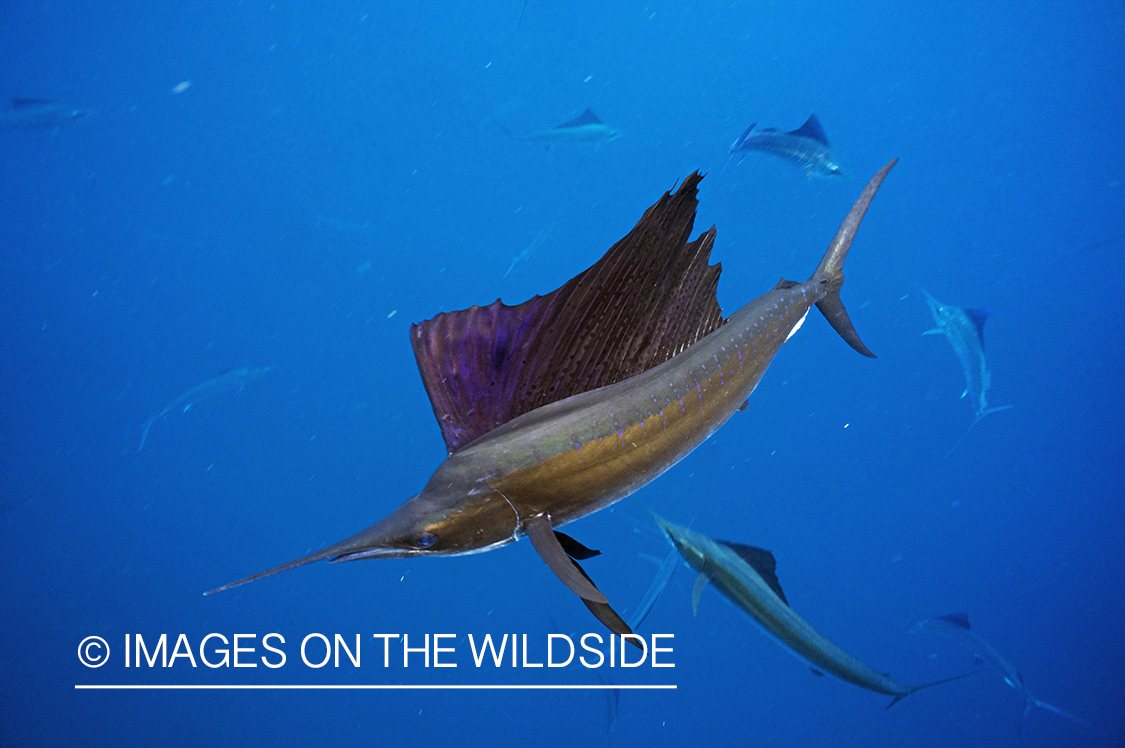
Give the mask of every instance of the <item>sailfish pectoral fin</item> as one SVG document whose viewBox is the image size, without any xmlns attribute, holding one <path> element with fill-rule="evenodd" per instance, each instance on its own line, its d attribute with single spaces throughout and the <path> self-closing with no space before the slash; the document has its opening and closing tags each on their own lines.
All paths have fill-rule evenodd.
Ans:
<svg viewBox="0 0 1125 748">
<path fill-rule="evenodd" d="M 697 615 L 699 603 L 704 589 L 710 581 L 710 576 L 704 572 L 701 571 L 698 575 L 695 583 L 693 587 L 692 600 L 693 615 Z"/>
<path fill-rule="evenodd" d="M 636 646 L 643 649 L 643 645 L 637 642 L 632 630 L 620 616 L 613 610 L 604 594 L 600 592 L 578 562 L 571 557 L 560 540 L 564 539 L 581 557 L 589 557 L 597 554 L 564 534 L 554 531 L 547 515 L 541 514 L 524 523 L 527 534 L 536 550 L 547 565 L 570 589 L 578 595 L 589 610 L 614 633 L 621 636 L 629 635 L 628 640 Z"/>
<path fill-rule="evenodd" d="M 566 552 L 553 530 L 549 517 L 545 514 L 540 514 L 525 522 L 527 534 L 537 552 L 552 571 L 576 594 L 584 600 L 605 604 L 609 601 L 573 562 Z"/>
<path fill-rule="evenodd" d="M 615 634 L 619 636 L 628 636 L 628 641 L 638 648 L 647 651 L 644 644 L 638 642 L 639 637 L 634 634 L 633 630 L 612 608 L 608 603 L 601 603 L 583 599 L 583 602 L 593 615 Z M 576 560 L 572 560 L 572 565 L 593 585 L 592 581 Z"/>
</svg>

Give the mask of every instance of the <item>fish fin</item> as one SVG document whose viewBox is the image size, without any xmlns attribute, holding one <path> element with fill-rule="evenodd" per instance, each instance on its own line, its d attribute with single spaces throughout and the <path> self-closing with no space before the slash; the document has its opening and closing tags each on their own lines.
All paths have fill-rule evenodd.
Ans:
<svg viewBox="0 0 1125 748">
<path fill-rule="evenodd" d="M 157 417 L 155 416 L 144 423 L 142 431 L 137 451 L 137 453 L 141 452 L 146 443 L 151 428 Z"/>
<path fill-rule="evenodd" d="M 673 549 L 665 559 L 638 606 L 636 611 L 628 623 L 629 627 L 634 631 L 642 624 L 649 614 L 679 565 L 679 552 Z"/>
<path fill-rule="evenodd" d="M 811 279 L 825 286 L 824 296 L 815 304 L 832 326 L 851 347 L 863 355 L 874 358 L 874 354 L 863 344 L 850 320 L 839 294 L 844 278 L 842 268 L 848 252 L 863 218 L 882 182 L 896 163 L 895 158 L 873 176 L 841 225 Z"/>
<path fill-rule="evenodd" d="M 554 533 L 556 537 L 566 554 L 573 559 L 583 560 L 600 555 L 602 551 L 590 549 L 570 536 L 555 529 Z"/>
<path fill-rule="evenodd" d="M 667 193 L 598 262 L 553 292 L 511 307 L 500 302 L 442 314 L 412 327 L 411 340 L 423 382 L 450 453 L 512 419 L 544 405 L 629 378 L 666 361 L 722 325 L 723 319 L 716 292 L 721 266 L 708 264 L 715 233 L 713 228 L 691 242 L 700 174 L 690 175 L 675 193 Z"/>
<path fill-rule="evenodd" d="M 755 547 L 726 541 L 717 541 L 724 544 L 736 553 L 758 573 L 766 583 L 787 606 L 788 602 L 783 592 L 778 578 L 776 574 L 776 560 L 771 551 Z"/>
<path fill-rule="evenodd" d="M 710 580 L 710 576 L 701 571 L 698 575 L 695 583 L 693 587 L 692 600 L 693 615 L 697 615 L 699 603 L 703 592 Z"/>
<path fill-rule="evenodd" d="M 985 409 L 977 414 L 973 421 L 954 445 L 946 454 L 944 458 L 948 458 L 956 449 L 976 424 L 988 415 L 996 412 L 1013 408 L 1015 405 L 1004 405 Z"/>
<path fill-rule="evenodd" d="M 774 290 L 781 290 L 791 288 L 795 286 L 800 285 L 800 283 L 796 281 L 788 280 L 783 278 L 775 285 Z"/>
<path fill-rule="evenodd" d="M 517 140 L 517 136 L 502 123 L 497 120 L 493 119 L 489 121 L 498 127 L 509 139 L 513 141 Z"/>
<path fill-rule="evenodd" d="M 738 407 L 738 411 L 742 412 L 746 410 L 749 406 L 749 400 L 747 399 Z"/>
<path fill-rule="evenodd" d="M 615 634 L 626 638 L 633 644 L 647 653 L 646 645 L 640 643 L 630 627 L 611 606 L 579 563 L 571 554 L 570 550 L 577 550 L 583 559 L 601 552 L 594 552 L 566 535 L 557 531 L 549 531 L 550 523 L 546 515 L 540 515 L 525 525 L 533 544 L 550 567 L 580 598 L 593 615 Z M 537 542 L 537 538 L 548 547 L 547 553 L 554 559 L 549 561 Z"/>
<path fill-rule="evenodd" d="M 587 108 L 584 112 L 577 117 L 551 129 L 559 129 L 579 127 L 589 125 L 604 124 L 591 109 L 593 108 Z"/>
<path fill-rule="evenodd" d="M 981 670 L 975 670 L 970 672 L 955 676 L 911 687 L 904 693 L 896 695 L 890 704 L 884 710 L 888 710 L 904 698 L 920 690 L 969 677 L 978 674 Z"/>
<path fill-rule="evenodd" d="M 805 137 L 815 140 L 828 147 L 829 145 L 826 135 L 820 122 L 815 114 L 811 114 L 807 121 L 798 129 L 789 132 L 790 135 Z"/>
<path fill-rule="evenodd" d="M 1048 711 L 1068 719 L 1088 728 L 1092 729 L 1093 725 L 1088 721 L 1051 704 L 1040 700 L 1025 692 L 1025 706 L 1021 720 L 1020 730 L 1021 736 L 1023 728 L 1029 723 L 1029 715 L 1033 709 L 1038 708 Z"/>
<path fill-rule="evenodd" d="M 937 619 L 946 621 L 966 630 L 970 630 L 971 628 L 968 614 L 964 612 L 958 612 L 934 617 Z"/>
<path fill-rule="evenodd" d="M 984 340 L 983 335 L 985 323 L 992 312 L 992 309 L 972 308 L 967 308 L 963 310 L 967 317 L 974 323 L 982 349 L 984 348 Z"/>
<path fill-rule="evenodd" d="M 567 554 L 552 529 L 549 517 L 545 514 L 540 514 L 524 522 L 525 530 L 535 549 L 548 566 L 568 588 L 584 600 L 605 604 L 609 601 Z"/>
<path fill-rule="evenodd" d="M 644 640 L 640 637 L 635 635 L 632 629 L 607 602 L 603 603 L 582 598 L 582 601 L 589 611 L 612 632 L 619 636 L 626 637 L 633 645 L 648 653 L 645 645 L 638 643 L 637 639 Z M 571 559 L 571 562 L 587 581 L 597 589 L 592 580 L 576 560 Z"/>
<path fill-rule="evenodd" d="M 14 97 L 10 99 L 13 108 L 28 108 L 37 106 L 41 106 L 53 104 L 54 102 L 50 100 L 41 98 L 20 98 Z"/>
<path fill-rule="evenodd" d="M 825 677 L 826 673 L 824 671 L 820 670 L 816 667 L 810 666 L 810 669 L 813 675 L 817 677 Z"/>
<path fill-rule="evenodd" d="M 938 328 L 934 328 L 936 329 L 931 329 L 923 332 L 922 335 L 931 335 L 938 334 L 945 335 L 945 330 Z"/>
</svg>

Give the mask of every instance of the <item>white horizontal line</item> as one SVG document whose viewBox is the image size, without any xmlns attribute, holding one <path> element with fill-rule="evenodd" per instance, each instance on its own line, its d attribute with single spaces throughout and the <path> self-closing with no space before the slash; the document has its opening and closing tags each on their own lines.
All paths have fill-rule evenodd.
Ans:
<svg viewBox="0 0 1125 748">
<path fill-rule="evenodd" d="M 129 684 L 125 685 L 75 685 L 75 690 L 590 690 L 676 690 L 677 686 L 673 684 L 647 685 L 614 685 L 596 684 L 574 685 L 513 685 L 509 684 L 493 685 L 388 685 L 384 684 L 364 685 L 164 685 Z"/>
</svg>

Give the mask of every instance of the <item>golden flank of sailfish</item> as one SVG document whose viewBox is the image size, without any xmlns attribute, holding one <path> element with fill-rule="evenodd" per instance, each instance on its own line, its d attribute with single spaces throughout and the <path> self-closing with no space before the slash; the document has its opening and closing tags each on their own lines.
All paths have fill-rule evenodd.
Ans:
<svg viewBox="0 0 1125 748">
<path fill-rule="evenodd" d="M 755 547 L 717 540 L 664 520 L 654 514 L 654 518 L 686 563 L 699 572 L 693 592 L 693 611 L 697 611 L 703 590 L 709 582 L 746 612 L 771 636 L 811 666 L 818 675 L 826 673 L 863 688 L 895 697 L 889 706 L 921 689 L 967 676 L 963 675 L 917 686 L 908 686 L 858 660 L 821 634 L 790 608 L 776 575 L 776 563 L 772 552 Z"/>
<path fill-rule="evenodd" d="M 701 175 L 692 173 L 675 193 L 666 193 L 602 259 L 555 291 L 511 307 L 500 302 L 444 314 L 412 327 L 411 339 L 424 383 L 449 454 L 420 492 L 370 528 L 319 551 L 220 588 L 214 592 L 320 560 L 346 561 L 369 558 L 460 555 L 490 550 L 527 536 L 548 567 L 616 634 L 631 633 L 576 561 L 597 554 L 554 529 L 606 507 L 648 484 L 701 444 L 745 403 L 781 347 L 815 304 L 852 348 L 869 357 L 840 300 L 843 264 L 861 220 L 893 161 L 875 175 L 849 213 L 813 274 L 805 282 L 783 281 L 724 320 L 715 295 L 721 266 L 707 264 L 716 232 L 714 227 L 690 242 Z"/>
</svg>

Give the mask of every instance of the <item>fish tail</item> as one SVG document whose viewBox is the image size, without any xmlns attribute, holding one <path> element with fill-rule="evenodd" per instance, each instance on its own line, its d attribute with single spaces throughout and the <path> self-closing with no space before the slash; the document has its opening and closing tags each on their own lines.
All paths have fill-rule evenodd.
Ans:
<svg viewBox="0 0 1125 748">
<path fill-rule="evenodd" d="M 507 127 L 497 120 L 493 119 L 492 118 L 491 123 L 495 125 L 506 135 L 513 141 L 517 138 Z"/>
<path fill-rule="evenodd" d="M 976 424 L 980 422 L 985 416 L 996 412 L 1013 408 L 1015 405 L 1007 405 L 1003 406 L 999 406 L 986 409 L 977 414 L 973 421 L 954 445 L 946 454 L 944 458 L 948 458 L 956 449 Z"/>
<path fill-rule="evenodd" d="M 863 344 L 848 315 L 839 294 L 844 278 L 842 268 L 848 252 L 861 222 L 883 180 L 896 163 L 896 158 L 879 171 L 870 181 L 840 227 L 811 279 L 824 286 L 824 291 L 816 306 L 842 338 L 860 354 L 874 358 L 874 354 Z"/>
<path fill-rule="evenodd" d="M 157 417 L 155 416 L 144 423 L 142 428 L 142 432 L 139 444 L 137 450 L 139 454 L 145 445 L 151 428 Z"/>
<path fill-rule="evenodd" d="M 1038 708 L 1051 712 L 1068 719 L 1087 728 L 1092 728 L 1091 723 L 1058 707 L 1038 699 L 1029 693 L 1025 693 L 1025 706 L 1021 720 L 1020 727 L 1020 733 L 1022 737 L 1024 727 L 1029 723 L 1029 716 L 1033 709 Z"/>
<path fill-rule="evenodd" d="M 910 695 L 916 692 L 930 687 L 947 683 L 969 677 L 977 674 L 980 670 L 975 670 L 963 674 L 907 688 L 904 693 L 896 694 L 893 700 L 884 710 L 888 710 L 900 701 Z"/>
</svg>

